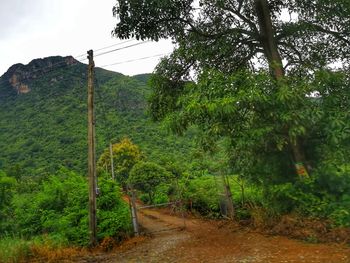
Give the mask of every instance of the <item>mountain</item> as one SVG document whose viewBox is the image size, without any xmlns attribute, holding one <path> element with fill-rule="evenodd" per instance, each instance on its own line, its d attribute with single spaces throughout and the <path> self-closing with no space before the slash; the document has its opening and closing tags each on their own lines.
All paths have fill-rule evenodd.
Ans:
<svg viewBox="0 0 350 263">
<path fill-rule="evenodd" d="M 72 57 L 62 57 L 56 56 L 31 61 L 28 65 L 18 64 L 13 65 L 0 79 L 0 169 L 16 169 L 26 173 L 52 172 L 62 166 L 81 172 L 87 169 L 87 66 L 77 61 Z M 115 142 L 126 136 L 132 139 L 141 149 L 150 160 L 158 161 L 163 158 L 167 159 L 186 160 L 193 148 L 192 140 L 188 138 L 179 138 L 169 134 L 158 124 L 152 122 L 147 114 L 147 96 L 152 92 L 146 84 L 150 74 L 143 74 L 131 77 L 96 67 L 95 95 L 96 109 L 96 127 L 97 157 L 108 145 L 110 140 Z"/>
</svg>

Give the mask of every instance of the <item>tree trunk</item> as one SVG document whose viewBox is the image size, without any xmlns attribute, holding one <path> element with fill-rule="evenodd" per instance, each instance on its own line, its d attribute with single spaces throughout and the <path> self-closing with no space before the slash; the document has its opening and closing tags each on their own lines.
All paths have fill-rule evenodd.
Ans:
<svg viewBox="0 0 350 263">
<path fill-rule="evenodd" d="M 267 0 L 255 0 L 255 6 L 259 24 L 260 38 L 264 51 L 270 67 L 271 74 L 276 80 L 278 85 L 280 85 L 285 75 L 283 68 L 282 60 L 278 50 L 278 46 L 274 35 L 274 31 L 271 18 L 270 11 Z M 293 141 L 288 134 L 289 142 L 289 146 L 291 150 L 295 164 L 296 173 L 300 176 L 308 176 L 307 170 L 304 164 L 305 158 L 304 150 L 301 146 L 299 140 Z"/>
<path fill-rule="evenodd" d="M 255 0 L 255 5 L 259 23 L 260 34 L 260 38 L 263 45 L 264 52 L 268 60 L 271 72 L 274 78 L 278 81 L 282 80 L 284 76 L 283 66 L 281 57 L 279 53 L 277 44 L 274 36 L 274 32 L 269 8 L 267 0 Z"/>
<path fill-rule="evenodd" d="M 153 194 L 150 192 L 148 193 L 149 197 L 150 204 L 153 204 Z"/>
<path fill-rule="evenodd" d="M 243 181 L 240 185 L 241 191 L 241 198 L 242 208 L 244 207 L 245 203 L 245 189 Z"/>
</svg>

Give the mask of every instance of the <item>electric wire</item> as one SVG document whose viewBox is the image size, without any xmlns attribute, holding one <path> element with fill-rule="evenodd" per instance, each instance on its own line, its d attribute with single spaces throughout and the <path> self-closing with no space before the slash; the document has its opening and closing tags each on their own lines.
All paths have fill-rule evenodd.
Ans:
<svg viewBox="0 0 350 263">
<path fill-rule="evenodd" d="M 121 45 L 127 43 L 137 40 L 135 39 L 131 39 L 121 42 L 111 45 L 96 49 L 94 49 L 94 52 L 96 52 L 107 49 L 113 47 Z M 84 56 L 86 56 L 86 53 L 84 53 L 77 56 L 73 56 L 76 58 Z"/>
<path fill-rule="evenodd" d="M 128 63 L 138 61 L 152 58 L 157 57 L 163 56 L 171 54 L 170 51 L 169 53 L 155 54 L 157 55 L 148 56 L 135 59 L 128 60 L 114 63 L 101 66 L 99 67 L 103 67 L 102 68 L 116 65 Z"/>
<path fill-rule="evenodd" d="M 114 49 L 107 51 L 97 54 L 94 55 L 94 57 L 96 57 L 104 55 L 117 51 L 125 49 L 136 46 L 145 44 L 151 42 L 150 40 L 146 40 L 148 41 L 140 42 L 126 46 L 119 48 Z"/>
</svg>

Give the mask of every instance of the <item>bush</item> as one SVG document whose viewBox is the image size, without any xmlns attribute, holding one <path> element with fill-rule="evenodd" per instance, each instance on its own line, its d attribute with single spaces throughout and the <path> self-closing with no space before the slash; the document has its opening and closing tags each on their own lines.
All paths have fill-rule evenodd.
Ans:
<svg viewBox="0 0 350 263">
<path fill-rule="evenodd" d="M 71 244 L 82 246 L 87 245 L 89 241 L 88 226 L 88 187 L 86 178 L 75 173 L 65 170 L 61 170 L 58 175 L 49 177 L 48 180 L 44 181 L 37 193 L 15 195 L 12 202 L 14 213 L 11 231 L 15 234 L 29 238 L 37 235 L 48 234 L 51 236 L 59 235 L 61 239 L 65 240 Z M 127 234 L 130 230 L 130 217 L 128 205 L 122 201 L 120 189 L 116 183 L 109 180 L 101 179 L 99 183 L 101 193 L 97 198 L 97 218 L 99 238 L 101 239 L 107 236 L 112 236 L 118 238 Z"/>
<path fill-rule="evenodd" d="M 218 217 L 220 214 L 219 199 L 214 176 L 202 176 L 186 181 L 182 181 L 182 185 L 184 188 L 184 197 L 186 201 L 187 205 L 189 209 L 194 210 L 198 212 L 202 215 L 212 217 Z"/>
<path fill-rule="evenodd" d="M 163 167 L 155 163 L 151 162 L 142 162 L 142 161 L 135 164 L 131 170 L 128 180 L 128 184 L 132 185 L 136 189 L 143 192 L 148 194 L 149 203 L 153 204 L 156 191 L 158 186 L 163 183 L 167 181 L 170 177 L 170 173 Z"/>
<path fill-rule="evenodd" d="M 272 186 L 265 189 L 264 203 L 264 207 L 272 211 L 277 214 L 281 214 L 296 213 L 302 216 L 305 216 L 322 219 L 330 219 L 334 226 L 341 226 L 350 227 L 350 195 L 346 194 L 332 194 L 327 191 L 322 191 L 319 182 L 312 178 L 298 181 L 294 184 L 290 183 Z"/>
</svg>

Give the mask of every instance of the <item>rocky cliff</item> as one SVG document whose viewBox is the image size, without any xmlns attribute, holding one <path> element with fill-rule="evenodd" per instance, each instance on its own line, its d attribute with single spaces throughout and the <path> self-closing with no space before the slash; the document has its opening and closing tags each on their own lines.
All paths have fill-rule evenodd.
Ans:
<svg viewBox="0 0 350 263">
<path fill-rule="evenodd" d="M 31 91 L 30 82 L 46 73 L 50 72 L 54 68 L 63 67 L 75 64 L 80 63 L 71 56 L 63 57 L 59 56 L 46 57 L 48 58 L 36 59 L 32 60 L 29 64 L 25 65 L 19 63 L 14 65 L 10 67 L 6 73 L 1 77 L 2 83 L 8 83 L 18 95 L 27 93 Z"/>
</svg>

